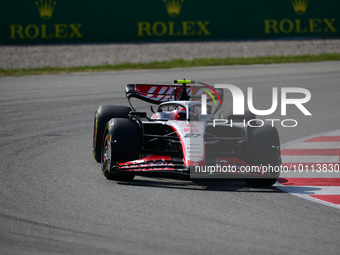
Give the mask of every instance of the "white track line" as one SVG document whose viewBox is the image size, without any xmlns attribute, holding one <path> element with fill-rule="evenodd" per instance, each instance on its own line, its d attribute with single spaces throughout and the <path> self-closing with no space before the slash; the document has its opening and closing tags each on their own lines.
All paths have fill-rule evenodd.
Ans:
<svg viewBox="0 0 340 255">
<path fill-rule="evenodd" d="M 340 142 L 304 142 L 298 144 L 298 148 L 296 148 L 296 144 L 292 144 L 285 146 L 285 149 L 312 149 L 310 148 L 317 149 L 330 149 L 328 148 L 339 149 L 340 147 Z"/>
<path fill-rule="evenodd" d="M 312 195 L 318 196 L 329 195 L 340 195 L 340 186 L 285 186 L 278 182 L 274 186 L 279 189 L 305 199 L 325 205 L 335 208 L 340 209 L 340 205 L 325 201 L 311 196 Z M 340 136 L 340 129 L 327 132 L 316 134 L 298 139 L 282 145 L 282 149 L 330 149 L 338 149 L 340 146 L 340 142 L 303 142 L 316 137 L 325 136 Z M 305 155 L 301 156 L 287 155 L 282 155 L 282 162 L 285 163 L 340 163 L 340 155 L 333 156 Z M 323 178 L 340 178 L 340 172 L 324 173 L 308 173 L 290 172 L 288 173 L 282 173 L 279 178 Z"/>
<path fill-rule="evenodd" d="M 339 161 L 339 156 L 298 156 L 282 155 L 281 157 L 283 162 L 286 163 L 304 163 L 308 162 L 313 163 L 320 163 L 324 162 L 331 163 L 338 163 Z"/>
<path fill-rule="evenodd" d="M 308 200 L 318 203 L 335 208 L 340 209 L 340 205 L 335 204 L 311 197 L 307 195 L 303 194 L 296 193 L 295 194 L 294 189 L 290 188 L 292 186 L 285 186 L 277 182 L 275 182 L 277 183 L 273 186 L 283 191 L 291 194 L 298 197 Z"/>
</svg>

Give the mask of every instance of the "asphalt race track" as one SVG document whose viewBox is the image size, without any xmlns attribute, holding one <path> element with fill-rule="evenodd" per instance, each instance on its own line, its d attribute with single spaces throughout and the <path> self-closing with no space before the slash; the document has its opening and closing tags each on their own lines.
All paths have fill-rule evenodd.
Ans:
<svg viewBox="0 0 340 255">
<path fill-rule="evenodd" d="M 281 119 L 296 119 L 299 126 L 291 128 L 278 127 L 282 144 L 303 137 L 340 128 L 340 62 L 190 68 L 182 69 L 114 72 L 0 78 L 0 170 L 0 254 L 230 254 L 338 254 L 340 249 L 340 210 L 291 195 L 275 188 L 248 188 L 242 180 L 181 181 L 168 179 L 136 177 L 133 182 L 122 182 L 106 181 L 92 155 L 92 139 L 94 111 L 99 104 L 128 105 L 124 91 L 127 83 L 170 83 L 174 79 L 192 79 L 210 84 L 234 84 L 246 91 L 246 87 L 254 87 L 254 105 L 259 109 L 268 109 L 271 105 L 271 87 L 301 87 L 310 90 L 312 98 L 305 106 L 314 115 L 305 117 L 296 106 L 287 106 L 287 116 L 280 116 L 280 106 L 271 117 Z"/>
</svg>

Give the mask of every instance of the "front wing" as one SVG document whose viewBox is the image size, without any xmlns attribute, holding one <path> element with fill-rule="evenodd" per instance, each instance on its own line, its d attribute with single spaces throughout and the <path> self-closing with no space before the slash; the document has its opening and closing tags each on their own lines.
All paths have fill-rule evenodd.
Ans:
<svg viewBox="0 0 340 255">
<path fill-rule="evenodd" d="M 120 173 L 127 172 L 142 176 L 171 176 L 175 175 L 183 177 L 198 178 L 269 178 L 273 178 L 273 171 L 268 171 L 267 166 L 254 166 L 243 161 L 237 158 L 220 158 L 216 164 L 217 165 L 205 166 L 186 166 L 182 158 L 175 158 L 170 156 L 150 155 L 146 157 L 138 160 L 120 163 L 109 170 L 110 173 Z"/>
</svg>

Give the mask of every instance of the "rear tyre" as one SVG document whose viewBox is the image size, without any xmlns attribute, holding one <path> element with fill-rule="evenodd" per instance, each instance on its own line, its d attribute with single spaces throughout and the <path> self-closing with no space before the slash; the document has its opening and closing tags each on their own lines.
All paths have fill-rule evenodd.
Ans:
<svg viewBox="0 0 340 255">
<path fill-rule="evenodd" d="M 131 108 L 124 106 L 101 105 L 97 109 L 95 113 L 94 123 L 93 142 L 93 155 L 96 161 L 100 163 L 101 161 L 101 152 L 103 140 L 103 135 L 105 127 L 108 121 L 113 118 L 128 118 L 128 115 L 131 110 Z"/>
<path fill-rule="evenodd" d="M 106 125 L 104 130 L 102 147 L 101 154 L 101 164 L 103 173 L 106 178 L 110 180 L 132 180 L 135 175 L 130 173 L 121 173 L 109 172 L 109 170 L 119 163 L 124 162 L 135 160 L 139 158 L 139 154 L 140 138 L 139 128 L 138 124 L 134 121 L 130 119 L 114 118 L 109 121 Z"/>
<path fill-rule="evenodd" d="M 276 167 L 275 171 L 271 171 L 271 176 L 263 178 L 254 178 L 244 179 L 248 186 L 269 186 L 274 185 L 279 175 L 279 172 L 276 166 L 280 166 L 281 162 L 280 151 L 280 141 L 277 129 L 269 125 L 265 125 L 261 127 L 248 127 L 248 162 L 253 165 L 258 166 L 267 166 Z"/>
</svg>

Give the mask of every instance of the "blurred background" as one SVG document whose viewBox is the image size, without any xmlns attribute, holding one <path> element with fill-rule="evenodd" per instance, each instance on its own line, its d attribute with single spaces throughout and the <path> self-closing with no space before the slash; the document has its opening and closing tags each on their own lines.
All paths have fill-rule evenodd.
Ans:
<svg viewBox="0 0 340 255">
<path fill-rule="evenodd" d="M 339 19 L 340 2 L 336 0 L 270 0 L 254 1 L 250 0 L 238 1 L 214 0 L 154 0 L 142 1 L 132 0 L 118 1 L 100 0 L 96 1 L 76 0 L 69 1 L 57 0 L 4 1 L 0 10 L 0 68 L 6 69 L 13 68 L 60 67 L 129 63 L 142 63 L 154 61 L 168 61 L 175 59 L 246 57 L 281 55 L 310 55 L 324 53 L 340 52 L 340 28 Z"/>
</svg>

